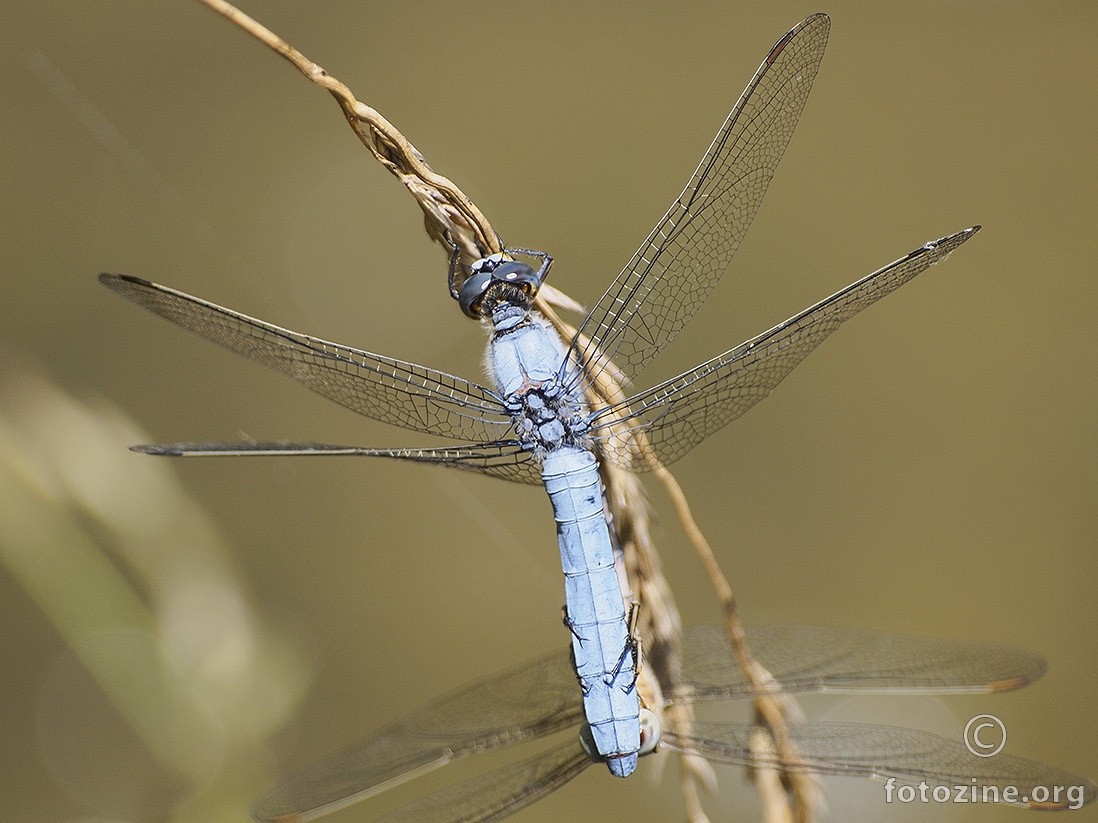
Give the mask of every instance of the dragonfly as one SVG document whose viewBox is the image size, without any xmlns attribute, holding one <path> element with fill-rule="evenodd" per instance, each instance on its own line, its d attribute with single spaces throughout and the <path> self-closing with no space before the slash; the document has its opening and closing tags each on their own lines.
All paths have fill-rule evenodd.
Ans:
<svg viewBox="0 0 1098 823">
<path fill-rule="evenodd" d="M 534 755 L 419 798 L 382 819 L 386 823 L 470 823 L 500 819 L 557 790 L 596 762 L 582 741 L 583 710 L 568 653 L 555 652 L 465 686 L 284 779 L 255 802 L 252 816 L 268 823 L 303 823 L 386 791 L 467 756 L 556 735 L 558 742 Z M 1057 768 L 1006 754 L 987 759 L 971 755 L 962 742 L 911 729 L 856 723 L 807 723 L 788 727 L 796 758 L 790 761 L 752 744 L 757 725 L 691 721 L 688 728 L 676 728 L 657 718 L 651 731 L 659 740 L 652 746 L 700 756 L 715 762 L 834 775 L 895 779 L 898 784 L 959 786 L 981 798 L 1008 800 L 1007 786 L 1017 787 L 1014 803 L 1041 808 L 1077 807 L 1098 797 L 1096 784 Z M 1007 646 L 923 638 L 836 627 L 775 625 L 746 628 L 748 645 L 783 692 L 996 693 L 1026 686 L 1044 674 L 1046 662 L 1039 654 Z M 667 704 L 751 698 L 755 693 L 733 661 L 725 633 L 716 627 L 696 627 L 683 632 L 680 680 L 663 685 Z M 1062 787 L 1056 802 L 1045 799 L 1039 787 Z"/>
<path fill-rule="evenodd" d="M 761 400 L 843 322 L 945 258 L 980 230 L 975 226 L 928 243 L 761 334 L 688 371 L 617 402 L 589 405 L 587 392 L 606 372 L 619 384 L 630 383 L 707 301 L 751 224 L 803 110 L 824 53 L 830 27 L 828 16 L 816 13 L 778 39 L 733 108 L 685 188 L 585 319 L 571 341 L 563 341 L 531 305 L 553 262 L 549 254 L 519 250 L 538 262 L 538 270 L 508 254 L 494 254 L 473 263 L 469 277 L 457 288 L 451 263 L 451 289 L 464 311 L 487 327 L 492 388 L 432 368 L 303 335 L 134 276 L 101 274 L 104 285 L 144 307 L 219 344 L 291 376 L 314 391 L 370 418 L 449 439 L 451 444 L 434 448 L 369 448 L 300 442 L 182 443 L 134 448 L 159 455 L 348 455 L 385 457 L 449 466 L 517 482 L 544 483 L 553 507 L 565 581 L 566 613 L 578 677 L 595 746 L 612 773 L 623 778 L 635 769 L 641 746 L 640 702 L 635 689 L 639 656 L 614 562 L 614 551 L 598 473 L 600 460 L 634 472 L 673 462 Z"/>
</svg>

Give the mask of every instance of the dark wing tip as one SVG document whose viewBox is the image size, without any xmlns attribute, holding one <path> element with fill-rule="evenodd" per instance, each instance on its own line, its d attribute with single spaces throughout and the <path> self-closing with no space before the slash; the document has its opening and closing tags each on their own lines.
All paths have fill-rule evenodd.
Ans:
<svg viewBox="0 0 1098 823">
<path fill-rule="evenodd" d="M 152 286 L 152 282 L 141 278 L 129 275 L 105 272 L 98 274 L 99 281 L 109 288 L 115 288 L 115 284 L 122 282 L 134 284 L 142 286 Z"/>
<path fill-rule="evenodd" d="M 178 447 L 167 445 L 154 445 L 138 444 L 129 446 L 129 450 L 133 452 L 161 456 L 170 456 L 177 457 L 182 456 L 182 452 Z"/>
<path fill-rule="evenodd" d="M 826 13 L 819 12 L 809 16 L 787 32 L 776 42 L 767 55 L 764 61 L 766 65 L 773 64 L 791 40 L 802 31 L 812 25 L 822 24 L 826 35 L 830 28 L 830 19 Z"/>
</svg>

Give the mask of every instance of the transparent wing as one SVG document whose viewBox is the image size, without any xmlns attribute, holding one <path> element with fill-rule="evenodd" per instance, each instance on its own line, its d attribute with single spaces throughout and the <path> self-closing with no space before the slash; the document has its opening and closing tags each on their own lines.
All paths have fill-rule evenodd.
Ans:
<svg viewBox="0 0 1098 823">
<path fill-rule="evenodd" d="M 463 687 L 431 703 L 415 713 L 291 775 L 260 798 L 253 807 L 253 816 L 260 821 L 308 821 L 379 793 L 467 755 L 493 749 L 579 725 L 582 719 L 581 693 L 567 652 L 559 650 L 518 667 Z M 578 749 L 578 736 L 572 744 Z"/>
<path fill-rule="evenodd" d="M 347 456 L 382 457 L 428 463 L 467 470 L 500 479 L 534 485 L 542 484 L 539 467 L 529 451 L 523 450 L 515 441 L 428 449 L 407 448 L 391 449 L 369 448 L 317 443 L 276 441 L 272 442 L 207 443 L 181 443 L 131 446 L 131 450 L 152 455 L 181 457 L 302 456 Z"/>
<path fill-rule="evenodd" d="M 633 449 L 626 431 L 610 432 L 610 426 L 644 431 L 657 457 L 667 465 L 762 400 L 813 350 L 845 321 L 945 258 L 980 229 L 976 226 L 927 244 L 760 335 L 691 370 L 597 413 L 593 418 L 592 434 L 601 441 L 603 455 L 620 467 L 639 472 L 650 468 L 644 457 Z"/>
<path fill-rule="evenodd" d="M 1037 653 L 1002 645 L 925 638 L 838 627 L 775 625 L 746 628 L 746 642 L 752 654 L 786 691 L 798 693 L 863 691 L 935 693 L 979 693 L 1003 691 L 1023 687 L 1044 675 L 1045 659 Z M 733 656 L 724 632 L 716 627 L 697 627 L 684 631 L 681 669 L 683 682 L 669 689 L 667 695 L 672 701 L 747 697 L 753 694 Z"/>
<path fill-rule="evenodd" d="M 430 794 L 382 818 L 379 823 L 478 823 L 501 819 L 538 800 L 569 782 L 594 762 L 586 754 L 576 738 L 538 755 Z"/>
<path fill-rule="evenodd" d="M 462 757 L 579 726 L 582 719 L 581 695 L 567 651 L 556 651 L 495 676 L 465 686 L 400 720 L 288 777 L 256 802 L 252 813 L 260 821 L 307 821 L 377 794 Z M 792 692 L 849 691 L 980 692 L 1017 688 L 1038 678 L 1045 669 L 1040 655 L 1004 646 L 916 638 L 854 629 L 780 625 L 747 628 L 748 647 L 783 687 Z M 428 820 L 449 821 L 463 818 L 442 813 L 447 804 L 476 820 L 490 820 L 528 804 L 576 774 L 587 762 L 574 738 L 552 755 L 543 755 L 451 789 L 407 810 Z M 734 662 L 721 628 L 701 627 L 687 630 L 683 635 L 682 682 L 667 691 L 672 701 L 751 697 L 752 693 Z M 724 744 L 731 747 L 735 738 L 724 737 Z"/>
<path fill-rule="evenodd" d="M 126 298 L 175 323 L 229 349 L 289 375 L 317 393 L 367 417 L 409 429 L 470 442 L 492 442 L 506 438 L 510 434 L 511 421 L 495 393 L 470 381 L 422 366 L 332 343 L 282 328 L 140 278 L 104 273 L 99 278 L 104 285 Z"/>
<path fill-rule="evenodd" d="M 887 779 L 894 776 L 899 784 L 958 787 L 977 794 L 967 802 L 1005 802 L 1052 810 L 1095 800 L 1098 789 L 1091 781 L 1058 768 L 1002 753 L 990 758 L 974 756 L 961 742 L 920 731 L 887 726 L 840 723 L 805 724 L 789 727 L 790 740 L 798 751 L 795 762 L 783 761 L 775 755 L 756 754 L 750 745 L 755 726 L 713 723 L 694 723 L 690 735 L 679 735 L 673 730 L 664 730 L 662 741 L 671 748 L 725 763 L 773 767 L 814 773 Z M 1062 790 L 1055 800 L 1043 793 L 1056 787 Z M 1066 796 L 1067 787 L 1078 788 L 1078 800 Z M 1007 786 L 1015 793 L 1013 801 L 1007 794 Z"/>
<path fill-rule="evenodd" d="M 579 332 L 590 340 L 586 346 L 575 340 L 571 353 L 582 362 L 596 362 L 599 356 L 610 358 L 626 378 L 633 379 L 684 326 L 708 298 L 735 254 L 758 209 L 800 117 L 824 53 L 831 22 L 825 14 L 815 14 L 799 24 L 779 40 L 762 63 L 714 139 L 686 187 L 585 320 Z"/>
</svg>

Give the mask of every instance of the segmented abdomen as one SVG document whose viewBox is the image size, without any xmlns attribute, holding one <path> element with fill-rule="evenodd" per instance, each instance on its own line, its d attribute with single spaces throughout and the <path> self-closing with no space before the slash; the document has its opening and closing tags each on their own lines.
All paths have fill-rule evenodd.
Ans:
<svg viewBox="0 0 1098 823">
<path fill-rule="evenodd" d="M 584 699 L 585 712 L 598 753 L 607 758 L 612 772 L 625 777 L 635 768 L 639 739 L 639 707 L 634 685 L 634 660 L 603 502 L 595 457 L 590 451 L 567 445 L 549 452 L 543 461 L 542 476 L 553 505 L 564 574 L 568 620 L 573 636 L 573 650 Z"/>
</svg>

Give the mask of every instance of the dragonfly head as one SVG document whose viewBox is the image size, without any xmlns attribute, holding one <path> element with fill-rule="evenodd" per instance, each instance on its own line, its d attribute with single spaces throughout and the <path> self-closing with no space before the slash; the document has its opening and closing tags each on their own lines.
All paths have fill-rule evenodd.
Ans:
<svg viewBox="0 0 1098 823">
<path fill-rule="evenodd" d="M 524 312 L 529 309 L 542 283 L 542 275 L 524 263 L 504 259 L 501 254 L 493 254 L 474 263 L 471 268 L 472 274 L 462 285 L 458 297 L 460 306 L 466 315 L 475 319 L 490 318 L 497 309 L 507 306 L 516 306 Z"/>
</svg>

